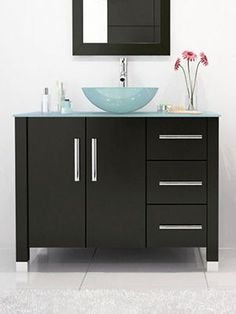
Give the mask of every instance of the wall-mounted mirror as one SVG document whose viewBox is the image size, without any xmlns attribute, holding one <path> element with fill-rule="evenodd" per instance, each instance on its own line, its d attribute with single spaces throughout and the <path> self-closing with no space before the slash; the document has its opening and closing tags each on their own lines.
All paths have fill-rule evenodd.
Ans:
<svg viewBox="0 0 236 314">
<path fill-rule="evenodd" d="M 170 55 L 170 0 L 73 0 L 73 54 L 77 55 Z"/>
</svg>

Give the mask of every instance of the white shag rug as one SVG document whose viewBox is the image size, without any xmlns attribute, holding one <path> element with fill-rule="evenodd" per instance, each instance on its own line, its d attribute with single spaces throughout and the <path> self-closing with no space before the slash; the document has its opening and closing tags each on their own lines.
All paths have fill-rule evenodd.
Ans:
<svg viewBox="0 0 236 314">
<path fill-rule="evenodd" d="M 26 289 L 15 289 L 17 290 L 0 291 L 0 313 L 3 314 L 67 314 L 159 314 L 209 314 L 215 313 L 220 314 L 236 314 L 236 290 L 206 290 L 202 291 L 192 290 L 175 290 L 171 291 L 167 290 L 147 292 L 139 292 L 119 290 L 87 290 L 83 291 L 75 290 L 60 290 Z"/>
</svg>

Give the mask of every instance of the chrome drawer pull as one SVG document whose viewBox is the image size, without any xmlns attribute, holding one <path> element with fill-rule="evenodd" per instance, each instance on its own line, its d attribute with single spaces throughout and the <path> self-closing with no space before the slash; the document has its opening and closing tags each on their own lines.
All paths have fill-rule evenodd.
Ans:
<svg viewBox="0 0 236 314">
<path fill-rule="evenodd" d="M 202 225 L 159 225 L 159 230 L 201 230 L 203 229 Z"/>
<path fill-rule="evenodd" d="M 159 186 L 202 186 L 203 184 L 203 182 L 201 181 L 159 181 Z"/>
<path fill-rule="evenodd" d="M 79 138 L 75 138 L 74 141 L 74 180 L 75 182 L 79 182 L 80 180 L 80 140 Z"/>
<path fill-rule="evenodd" d="M 201 135 L 159 135 L 159 139 L 162 140 L 202 140 L 203 136 Z"/>
<path fill-rule="evenodd" d="M 92 138 L 91 144 L 92 154 L 92 182 L 97 182 L 97 140 L 96 138 Z"/>
</svg>

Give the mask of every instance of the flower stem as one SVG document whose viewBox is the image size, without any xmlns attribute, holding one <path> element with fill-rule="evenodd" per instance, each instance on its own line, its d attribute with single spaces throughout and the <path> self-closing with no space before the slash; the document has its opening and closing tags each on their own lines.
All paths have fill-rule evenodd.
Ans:
<svg viewBox="0 0 236 314">
<path fill-rule="evenodd" d="M 186 72 L 183 66 L 181 64 L 180 67 L 182 69 L 185 79 L 185 81 L 186 85 L 189 98 L 190 98 L 190 92 L 189 88 L 188 83 Z"/>
<path fill-rule="evenodd" d="M 201 63 L 201 61 L 199 61 L 196 69 L 194 81 L 193 92 L 194 94 L 195 91 L 197 79 L 199 67 Z"/>
<path fill-rule="evenodd" d="M 190 94 L 189 99 L 190 101 L 189 106 L 189 110 L 194 110 L 194 106 L 193 102 L 194 92 L 192 79 L 191 75 L 190 66 L 190 62 L 188 59 L 187 63 L 188 69 L 189 82 L 190 86 Z"/>
<path fill-rule="evenodd" d="M 188 59 L 187 63 L 188 67 L 188 71 L 189 81 L 190 86 L 191 96 L 193 93 L 193 88 L 191 76 L 190 67 L 190 62 Z"/>
</svg>

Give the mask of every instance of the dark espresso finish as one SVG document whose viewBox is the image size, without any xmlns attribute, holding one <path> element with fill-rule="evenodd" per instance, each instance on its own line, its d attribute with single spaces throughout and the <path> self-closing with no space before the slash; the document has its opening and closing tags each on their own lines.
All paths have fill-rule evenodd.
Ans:
<svg viewBox="0 0 236 314">
<path fill-rule="evenodd" d="M 218 197 L 219 189 L 219 131 L 219 123 L 218 119 L 208 118 L 208 174 L 208 213 L 207 217 L 208 221 L 207 249 L 207 261 L 218 261 L 219 257 L 219 252 L 218 248 L 219 244 L 219 201 Z"/>
<path fill-rule="evenodd" d="M 28 120 L 28 185 L 29 189 L 28 193 L 29 199 L 29 243 L 31 247 L 85 247 L 85 119 L 81 118 L 74 119 L 70 118 L 56 119 L 46 118 L 42 119 L 33 118 Z M 80 138 L 80 181 L 75 183 L 74 176 L 74 138 Z"/>
<path fill-rule="evenodd" d="M 207 204 L 207 197 L 206 190 L 207 192 L 206 171 L 207 169 L 206 162 L 197 161 L 172 161 L 174 162 L 166 161 L 150 161 L 147 166 L 147 202 L 150 204 Z"/>
<path fill-rule="evenodd" d="M 84 43 L 83 38 L 83 0 L 73 0 L 73 55 L 170 55 L 170 0 L 135 0 L 121 1 L 109 0 L 108 2 L 108 43 Z M 151 34 L 148 35 L 144 29 L 140 32 L 140 38 L 134 28 L 141 27 L 146 27 L 151 26 Z M 127 27 L 127 26 L 132 28 L 127 31 L 127 35 L 120 27 Z M 127 40 L 134 34 L 135 38 L 129 41 Z M 121 39 L 121 43 L 117 41 Z M 111 17 L 109 16 L 110 11 Z"/>
<path fill-rule="evenodd" d="M 29 261 L 29 247 L 92 247 L 115 248 L 175 247 L 207 247 L 207 261 L 218 262 L 218 164 L 219 134 L 218 117 L 201 118 L 119 117 L 46 117 L 42 116 L 37 118 L 27 117 L 15 118 L 16 149 L 16 261 Z M 79 180 L 75 181 L 76 168 L 74 139 L 80 139 L 79 156 Z M 96 140 L 96 149 L 92 144 Z"/>
<path fill-rule="evenodd" d="M 15 152 L 16 156 L 15 160 L 16 174 L 16 261 L 20 261 L 24 262 L 29 260 L 29 252 L 28 229 L 28 183 L 27 179 L 28 173 L 28 154 L 27 131 L 28 133 L 27 126 L 28 128 L 27 118 L 15 118 Z"/>
<path fill-rule="evenodd" d="M 161 39 L 160 29 L 161 27 L 161 0 L 129 0 L 125 1 L 110 0 L 108 3 L 108 42 L 117 44 L 122 43 L 159 43 L 160 45 Z"/>
<path fill-rule="evenodd" d="M 160 25 L 160 17 L 159 10 L 157 10 L 157 15 L 154 9 L 154 0 L 124 0 L 126 1 L 108 0 L 108 25 L 111 26 L 154 26 L 154 21 L 159 23 L 156 25 Z"/>
<path fill-rule="evenodd" d="M 205 205 L 149 205 L 147 208 L 147 221 L 148 227 L 147 246 L 150 247 L 204 247 L 206 244 L 206 214 L 207 210 Z M 174 231 L 173 227 L 177 227 Z"/>
<path fill-rule="evenodd" d="M 148 135 L 147 139 L 148 151 L 148 160 L 207 160 L 207 119 L 184 118 L 180 119 L 170 118 L 167 119 L 162 119 L 158 120 L 158 124 L 156 119 L 148 119 Z M 164 135 L 171 136 L 185 135 L 186 138 L 179 139 L 163 138 Z M 196 136 L 198 135 L 203 137 L 201 139 L 197 138 L 191 139 L 191 135 Z M 188 135 L 190 138 L 188 139 Z"/>
<path fill-rule="evenodd" d="M 110 26 L 109 29 L 108 34 L 109 42 L 114 43 L 120 43 L 121 41 L 124 43 L 128 43 L 132 42 L 134 43 L 138 41 L 143 43 L 148 42 L 152 42 L 154 41 L 159 43 L 160 41 L 160 27 L 153 27 L 133 26 L 135 27 L 129 26 L 125 26 L 121 27 L 117 26 Z"/>
<path fill-rule="evenodd" d="M 87 120 L 87 228 L 87 247 L 136 248 L 145 248 L 145 119 L 113 118 L 93 118 Z M 92 137 L 97 139 L 97 181 L 92 183 L 91 154 L 92 156 L 91 146 Z"/>
</svg>

